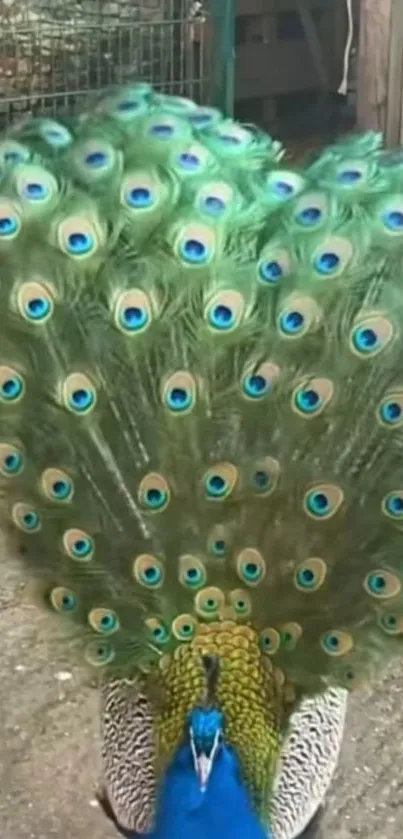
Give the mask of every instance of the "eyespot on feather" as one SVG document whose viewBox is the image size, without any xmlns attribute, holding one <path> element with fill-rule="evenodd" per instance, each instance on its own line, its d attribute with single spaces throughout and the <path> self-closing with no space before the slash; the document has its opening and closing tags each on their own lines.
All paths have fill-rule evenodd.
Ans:
<svg viewBox="0 0 403 839">
<path fill-rule="evenodd" d="M 210 331 L 216 334 L 225 334 L 233 332 L 241 323 L 244 317 L 246 308 L 245 298 L 240 292 L 227 289 L 219 292 L 212 296 L 208 301 L 205 308 L 205 320 Z"/>
<path fill-rule="evenodd" d="M 63 614 L 73 614 L 77 609 L 78 603 L 77 598 L 73 590 L 62 586 L 57 586 L 51 592 L 49 598 L 51 605 L 56 612 Z"/>
<path fill-rule="evenodd" d="M 262 581 L 266 574 L 266 564 L 262 556 L 259 551 L 253 548 L 246 548 L 238 554 L 236 561 L 236 568 L 239 578 L 247 585 L 253 587 L 258 586 Z"/>
<path fill-rule="evenodd" d="M 16 370 L 14 368 L 7 365 L 0 365 L 0 402 L 14 404 L 18 402 L 23 398 L 25 391 L 25 384 L 23 376 Z"/>
<path fill-rule="evenodd" d="M 197 105 L 192 100 L 185 97 L 162 94 L 157 94 L 152 98 L 155 105 L 173 113 L 177 113 L 181 115 L 185 114 L 186 116 L 189 111 L 193 111 L 197 109 Z"/>
<path fill-rule="evenodd" d="M 322 648 L 326 654 L 335 657 L 343 656 L 349 653 L 353 647 L 353 640 L 350 634 L 341 630 L 330 630 L 322 635 L 320 641 Z"/>
<path fill-rule="evenodd" d="M 277 487 L 281 471 L 280 462 L 273 457 L 267 457 L 256 462 L 253 466 L 250 483 L 254 494 L 260 496 L 266 497 L 273 493 Z"/>
<path fill-rule="evenodd" d="M 93 608 L 88 615 L 88 622 L 95 632 L 102 634 L 112 634 L 119 630 L 120 626 L 118 617 L 115 611 L 107 608 Z"/>
<path fill-rule="evenodd" d="M 261 631 L 259 638 L 261 651 L 266 655 L 272 656 L 276 654 L 280 646 L 280 635 L 275 629 L 271 627 L 267 627 Z"/>
<path fill-rule="evenodd" d="M 173 242 L 173 247 L 174 253 L 180 262 L 187 267 L 198 268 L 208 266 L 215 256 L 217 251 L 217 237 L 214 228 L 202 223 L 191 222 L 178 227 Z"/>
<path fill-rule="evenodd" d="M 270 287 L 278 286 L 278 284 L 290 275 L 292 266 L 291 258 L 289 254 L 285 249 L 273 247 L 270 243 L 260 253 L 257 265 L 257 279 L 260 284 Z"/>
<path fill-rule="evenodd" d="M 289 652 L 294 650 L 303 633 L 301 625 L 295 622 L 289 622 L 280 626 L 279 629 L 281 646 L 282 650 Z"/>
<path fill-rule="evenodd" d="M 151 589 L 158 589 L 162 586 L 164 579 L 164 568 L 162 563 L 155 556 L 148 554 L 141 554 L 135 558 L 133 565 L 133 574 L 137 582 L 141 585 Z"/>
<path fill-rule="evenodd" d="M 381 505 L 382 511 L 387 517 L 393 520 L 401 521 L 403 518 L 403 490 L 395 490 L 388 493 L 384 498 Z"/>
<path fill-rule="evenodd" d="M 61 403 L 72 413 L 82 416 L 88 415 L 95 407 L 97 400 L 97 395 L 96 388 L 88 377 L 81 373 L 71 373 L 64 381 L 61 386 Z"/>
<path fill-rule="evenodd" d="M 254 136 L 252 132 L 247 130 L 237 123 L 229 119 L 219 123 L 208 132 L 205 139 L 218 156 L 227 158 L 238 157 L 244 153 L 247 148 L 253 144 L 254 140 Z"/>
<path fill-rule="evenodd" d="M 218 560 L 225 559 L 228 551 L 231 546 L 231 541 L 226 526 L 218 524 L 212 530 L 209 535 L 207 542 L 207 551 L 209 555 Z"/>
<path fill-rule="evenodd" d="M 394 636 L 403 635 L 403 616 L 396 613 L 390 612 L 391 613 L 380 614 L 378 620 L 378 624 L 383 631 L 388 635 Z"/>
<path fill-rule="evenodd" d="M 219 501 L 223 501 L 229 497 L 236 487 L 238 478 L 238 471 L 234 465 L 228 462 L 221 462 L 209 468 L 206 472 L 203 478 L 204 494 L 208 500 Z"/>
<path fill-rule="evenodd" d="M 197 107 L 193 110 L 188 112 L 186 116 L 188 120 L 196 131 L 202 131 L 207 128 L 210 128 L 214 125 L 222 121 L 223 117 L 220 111 L 214 108 L 206 107 Z"/>
<path fill-rule="evenodd" d="M 312 265 L 315 275 L 320 279 L 333 279 L 341 276 L 350 265 L 354 252 L 353 244 L 349 239 L 339 236 L 327 236 L 315 250 L 312 257 Z"/>
<path fill-rule="evenodd" d="M 183 416 L 187 415 L 195 408 L 197 399 L 197 385 L 195 377 L 187 371 L 178 371 L 165 379 L 162 388 L 162 401 L 164 406 L 172 415 L 179 416 Z"/>
<path fill-rule="evenodd" d="M 163 621 L 156 617 L 150 617 L 145 620 L 145 625 L 148 631 L 149 637 L 153 644 L 164 645 L 168 643 L 170 639 L 170 631 L 163 622 Z"/>
<path fill-rule="evenodd" d="M 63 548 L 66 555 L 75 560 L 81 562 L 88 562 L 93 559 L 95 552 L 95 546 L 94 541 L 91 536 L 83 530 L 75 528 L 69 528 L 63 535 Z"/>
<path fill-rule="evenodd" d="M 130 126 L 134 123 L 148 111 L 149 107 L 147 100 L 147 91 L 140 85 L 134 85 L 126 86 L 115 93 L 102 98 L 98 104 L 95 112 L 102 113 L 107 113 L 115 120 L 123 126 Z"/>
<path fill-rule="evenodd" d="M 169 152 L 173 144 L 180 142 L 191 141 L 192 137 L 192 132 L 191 127 L 187 119 L 187 114 L 183 114 L 179 117 L 172 113 L 167 113 L 165 109 L 161 108 L 159 112 L 154 112 L 149 118 L 144 121 L 142 131 L 144 137 L 148 142 L 152 142 L 156 150 L 159 146 L 161 152 Z"/>
<path fill-rule="evenodd" d="M 297 589 L 305 593 L 312 593 L 318 591 L 322 586 L 325 581 L 327 573 L 327 566 L 323 559 L 319 558 L 310 558 L 299 563 L 294 573 L 294 584 Z"/>
<path fill-rule="evenodd" d="M 393 323 L 380 313 L 372 313 L 358 320 L 351 331 L 350 340 L 350 347 L 353 353 L 362 358 L 374 357 L 388 347 L 395 335 L 395 329 Z"/>
<path fill-rule="evenodd" d="M 48 468 L 42 473 L 40 482 L 42 492 L 49 500 L 57 502 L 70 502 L 74 495 L 74 485 L 70 476 L 62 470 L 57 468 Z"/>
<path fill-rule="evenodd" d="M 272 171 L 268 174 L 265 183 L 264 191 L 267 198 L 275 201 L 281 203 L 296 197 L 302 190 L 305 184 L 305 179 L 300 175 L 292 170 L 282 169 Z"/>
<path fill-rule="evenodd" d="M 336 485 L 328 484 L 318 484 L 307 491 L 304 497 L 304 509 L 309 517 L 319 521 L 327 520 L 334 516 L 340 508 L 344 499 L 344 495 L 342 489 Z"/>
<path fill-rule="evenodd" d="M 48 212 L 56 206 L 60 199 L 60 191 L 57 179 L 47 170 L 41 166 L 33 164 L 23 164 L 17 166 L 13 172 L 14 185 L 25 215 L 33 217 L 40 217 L 44 212 Z"/>
<path fill-rule="evenodd" d="M 200 187 L 195 197 L 195 205 L 202 214 L 214 219 L 221 219 L 227 216 L 233 208 L 235 197 L 235 192 L 233 188 L 230 184 L 223 181 L 212 181 Z"/>
<path fill-rule="evenodd" d="M 5 477 L 8 478 L 16 477 L 22 473 L 25 465 L 25 457 L 20 447 L 4 442 L 0 444 L 0 474 Z"/>
<path fill-rule="evenodd" d="M 293 217 L 300 230 L 308 232 L 315 231 L 324 225 L 329 216 L 329 198 L 322 192 L 316 192 L 308 192 L 298 198 L 293 210 Z"/>
<path fill-rule="evenodd" d="M 371 596 L 378 599 L 388 599 L 397 596 L 401 590 L 401 581 L 397 576 L 383 569 L 377 569 L 367 574 L 363 583 L 365 591 Z"/>
<path fill-rule="evenodd" d="M 41 520 L 38 512 L 34 509 L 32 505 L 24 502 L 18 502 L 13 505 L 11 512 L 11 516 L 14 523 L 18 529 L 30 534 L 38 532 L 41 528 Z"/>
<path fill-rule="evenodd" d="M 236 619 L 245 619 L 251 616 L 252 610 L 252 601 L 248 592 L 243 589 L 236 589 L 229 592 L 228 599 L 235 615 Z"/>
<path fill-rule="evenodd" d="M 0 246 L 14 240 L 19 235 L 21 228 L 21 209 L 16 202 L 13 202 L 2 196 L 0 196 Z"/>
<path fill-rule="evenodd" d="M 366 185 L 372 168 L 367 161 L 357 159 L 345 160 L 337 166 L 334 179 L 338 187 L 344 191 L 349 193 L 361 188 Z"/>
<path fill-rule="evenodd" d="M 180 614 L 172 621 L 172 633 L 177 640 L 188 642 L 192 640 L 196 633 L 197 623 L 196 619 L 191 614 Z"/>
<path fill-rule="evenodd" d="M 197 614 L 202 618 L 210 620 L 219 617 L 225 605 L 225 596 L 222 590 L 216 587 L 208 587 L 200 590 L 195 597 L 195 609 Z"/>
<path fill-rule="evenodd" d="M 377 410 L 377 420 L 386 428 L 394 429 L 395 428 L 400 428 L 403 424 L 403 390 L 396 390 L 389 392 L 383 397 Z"/>
<path fill-rule="evenodd" d="M 113 316 L 116 327 L 124 334 L 130 336 L 134 336 L 145 332 L 151 325 L 153 318 L 153 312 L 152 301 L 142 289 L 131 289 L 119 294 L 113 305 Z"/>
<path fill-rule="evenodd" d="M 38 132 L 40 137 L 50 146 L 54 149 L 61 150 L 67 148 L 71 143 L 73 139 L 72 135 L 68 129 L 63 125 L 55 120 L 45 119 L 38 120 Z"/>
<path fill-rule="evenodd" d="M 95 667 L 102 667 L 111 663 L 115 657 L 115 651 L 113 647 L 105 641 L 98 640 L 91 641 L 87 646 L 85 652 L 85 657 L 89 664 Z"/>
<path fill-rule="evenodd" d="M 403 235 L 403 202 L 401 196 L 391 197 L 379 203 L 377 212 L 378 222 L 383 233 L 387 235 L 390 239 L 394 238 L 398 238 Z"/>
<path fill-rule="evenodd" d="M 121 204 L 132 216 L 137 217 L 143 216 L 155 212 L 170 196 L 170 192 L 167 184 L 163 182 L 153 170 L 143 170 L 139 169 L 125 174 L 122 183 L 120 197 Z"/>
<path fill-rule="evenodd" d="M 333 383 L 330 379 L 314 377 L 306 380 L 298 385 L 294 390 L 292 397 L 291 406 L 294 412 L 306 419 L 314 418 L 320 415 L 326 409 L 333 397 L 334 393 L 334 387 Z"/>
<path fill-rule="evenodd" d="M 179 581 L 185 588 L 196 590 L 202 587 L 206 584 L 207 575 L 206 570 L 202 561 L 196 557 L 191 555 L 183 555 L 178 559 L 179 575 Z"/>
<path fill-rule="evenodd" d="M 72 149 L 71 161 L 74 172 L 79 181 L 85 184 L 94 184 L 107 178 L 121 166 L 122 158 L 121 154 L 111 143 L 96 137 L 74 145 Z"/>
<path fill-rule="evenodd" d="M 0 165 L 6 167 L 7 169 L 11 169 L 17 165 L 27 163 L 30 161 L 32 154 L 30 148 L 18 142 L 9 139 L 1 141 L 0 146 Z"/>
<path fill-rule="evenodd" d="M 291 340 L 295 340 L 305 336 L 309 332 L 314 331 L 319 327 L 321 319 L 321 312 L 314 299 L 309 297 L 297 294 L 293 294 L 284 301 L 277 318 L 277 327 L 281 337 Z"/>
<path fill-rule="evenodd" d="M 48 321 L 52 316 L 54 309 L 54 291 L 48 286 L 38 282 L 26 282 L 18 288 L 17 301 L 18 310 L 22 318 L 31 324 L 42 325 Z"/>
<path fill-rule="evenodd" d="M 138 490 L 138 500 L 144 510 L 153 513 L 162 512 L 168 506 L 170 499 L 170 491 L 168 483 L 162 475 L 153 472 L 146 475 L 141 481 Z"/>
<path fill-rule="evenodd" d="M 280 368 L 275 364 L 267 361 L 255 368 L 254 366 L 248 366 L 245 370 L 241 380 L 242 393 L 245 398 L 251 401 L 261 400 L 272 392 L 274 386 L 280 375 Z"/>
<path fill-rule="evenodd" d="M 170 165 L 177 176 L 184 178 L 199 176 L 207 170 L 217 165 L 215 159 L 205 146 L 201 144 L 193 142 L 176 149 L 171 158 Z"/>
<path fill-rule="evenodd" d="M 106 230 L 94 215 L 91 219 L 83 214 L 78 213 L 72 214 L 57 222 L 55 228 L 55 235 L 58 246 L 62 252 L 72 259 L 82 261 L 92 257 L 106 244 Z"/>
</svg>

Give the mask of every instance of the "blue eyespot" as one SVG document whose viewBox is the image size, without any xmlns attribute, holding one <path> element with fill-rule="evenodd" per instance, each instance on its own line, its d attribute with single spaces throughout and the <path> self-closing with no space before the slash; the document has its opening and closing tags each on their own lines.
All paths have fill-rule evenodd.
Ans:
<svg viewBox="0 0 403 839">
<path fill-rule="evenodd" d="M 295 396 L 295 402 L 298 409 L 302 412 L 308 414 L 315 413 L 320 405 L 320 398 L 318 393 L 313 389 L 307 388 L 309 389 L 302 389 L 298 391 Z"/>
<path fill-rule="evenodd" d="M 385 511 L 391 516 L 396 519 L 396 518 L 400 519 L 403 518 L 403 494 L 398 494 L 392 493 L 388 495 L 384 502 Z"/>
<path fill-rule="evenodd" d="M 203 573 L 199 568 L 193 567 L 187 569 L 184 576 L 185 582 L 191 586 L 198 586 L 203 580 Z"/>
<path fill-rule="evenodd" d="M 161 569 L 157 566 L 149 566 L 142 571 L 141 574 L 143 581 L 146 585 L 153 586 L 157 585 L 161 581 L 162 573 Z"/>
<path fill-rule="evenodd" d="M 51 490 L 53 495 L 56 500 L 67 500 L 72 493 L 72 485 L 68 481 L 60 479 L 55 481 L 52 486 Z"/>
<path fill-rule="evenodd" d="M 257 470 L 253 475 L 253 484 L 255 489 L 259 491 L 263 491 L 267 489 L 270 485 L 271 479 L 270 475 L 266 472 L 262 470 Z"/>
<path fill-rule="evenodd" d="M 26 314 L 31 320 L 38 321 L 44 320 L 49 314 L 51 310 L 51 301 L 44 297 L 36 297 L 38 298 L 33 298 L 26 303 L 24 309 Z"/>
<path fill-rule="evenodd" d="M 192 403 L 192 395 L 184 388 L 178 387 L 174 387 L 168 392 L 167 397 L 167 405 L 171 410 L 179 413 L 188 409 Z"/>
<path fill-rule="evenodd" d="M 253 374 L 245 377 L 243 381 L 243 392 L 250 398 L 255 399 L 259 399 L 270 393 L 271 385 L 270 381 L 260 374 Z"/>
<path fill-rule="evenodd" d="M 107 632 L 111 632 L 116 627 L 117 623 L 117 617 L 112 614 L 104 614 L 100 621 L 100 627 L 103 631 Z"/>
<path fill-rule="evenodd" d="M 302 588 L 310 589 L 315 586 L 316 580 L 314 572 L 308 568 L 304 568 L 297 571 L 296 577 L 298 585 Z"/>
<path fill-rule="evenodd" d="M 287 335 L 297 335 L 301 333 L 304 329 L 305 325 L 305 319 L 303 314 L 296 310 L 284 314 L 280 317 L 279 324 L 282 332 Z"/>
<path fill-rule="evenodd" d="M 263 260 L 259 265 L 258 269 L 260 278 L 265 282 L 273 285 L 277 284 L 284 274 L 283 270 L 281 266 L 278 261 L 274 260 Z"/>
<path fill-rule="evenodd" d="M 375 573 L 368 575 L 367 580 L 367 585 L 371 592 L 375 595 L 379 595 L 384 593 L 387 587 L 387 582 L 385 578 L 382 574 Z"/>
<path fill-rule="evenodd" d="M 104 152 L 100 151 L 93 151 L 88 154 L 85 159 L 85 163 L 90 167 L 94 169 L 102 169 L 107 165 L 108 161 L 108 156 Z"/>
<path fill-rule="evenodd" d="M 257 563 L 249 561 L 242 564 L 241 568 L 241 572 L 243 577 L 245 581 L 251 583 L 255 583 L 259 581 L 263 575 L 263 570 L 261 566 Z"/>
<path fill-rule="evenodd" d="M 165 123 L 157 124 L 150 127 L 149 132 L 150 135 L 159 139 L 170 139 L 174 134 L 175 130 L 173 126 Z"/>
<path fill-rule="evenodd" d="M 380 416 L 383 421 L 389 425 L 396 424 L 402 420 L 403 410 L 401 405 L 397 401 L 391 400 L 387 400 L 381 405 L 380 412 Z"/>
<path fill-rule="evenodd" d="M 335 634 L 330 632 L 325 634 L 323 638 L 323 645 L 328 652 L 332 653 L 336 653 L 340 650 L 341 644 L 340 638 Z"/>
<path fill-rule="evenodd" d="M 356 327 L 353 332 L 352 338 L 354 346 L 359 353 L 369 354 L 375 351 L 379 346 L 378 336 L 374 329 L 367 327 Z"/>
<path fill-rule="evenodd" d="M 279 196 L 283 197 L 287 197 L 291 196 L 294 192 L 294 188 L 289 182 L 279 180 L 273 183 L 274 190 Z"/>
<path fill-rule="evenodd" d="M 226 205 L 224 201 L 217 196 L 208 196 L 202 201 L 202 206 L 206 212 L 210 215 L 214 217 L 219 217 L 224 213 L 226 209 Z"/>
<path fill-rule="evenodd" d="M 310 512 L 316 517 L 321 517 L 325 516 L 329 513 L 330 509 L 330 505 L 329 500 L 326 494 L 322 492 L 314 491 L 308 494 L 307 501 L 307 505 Z"/>
<path fill-rule="evenodd" d="M 389 211 L 383 214 L 382 218 L 384 223 L 385 227 L 394 232 L 403 230 L 403 212 L 395 210 L 393 211 Z"/>
<path fill-rule="evenodd" d="M 167 494 L 162 490 L 158 488 L 151 488 L 146 491 L 144 498 L 146 505 L 151 509 L 158 510 L 165 506 L 167 502 L 168 498 Z"/>
<path fill-rule="evenodd" d="M 76 232 L 70 234 L 67 238 L 67 249 L 69 253 L 76 256 L 88 254 L 94 249 L 94 240 L 92 236 L 87 233 L 81 232 Z"/>
<path fill-rule="evenodd" d="M 346 186 L 355 185 L 358 181 L 362 179 L 363 175 L 361 171 L 353 169 L 347 169 L 338 173 L 337 177 L 337 181 L 341 184 Z"/>
<path fill-rule="evenodd" d="M 232 310 L 229 306 L 222 304 L 217 304 L 210 309 L 208 313 L 209 324 L 216 329 L 222 331 L 230 329 L 235 325 L 235 318 Z"/>
<path fill-rule="evenodd" d="M 58 148 L 62 148 L 70 144 L 72 137 L 69 131 L 65 127 L 59 126 L 61 127 L 46 127 L 42 129 L 42 137 L 51 145 Z"/>
<path fill-rule="evenodd" d="M 71 543 L 71 552 L 72 556 L 78 559 L 84 559 L 88 557 L 93 552 L 94 548 L 93 541 L 89 538 L 80 538 Z"/>
<path fill-rule="evenodd" d="M 297 223 L 304 227 L 311 227 L 316 226 L 322 217 L 322 211 L 317 207 L 311 206 L 313 207 L 308 207 L 299 212 L 296 216 Z"/>
<path fill-rule="evenodd" d="M 24 390 L 24 386 L 22 378 L 16 375 L 6 378 L 2 383 L 0 389 L 0 398 L 4 401 L 10 402 L 17 401 L 22 395 Z"/>
<path fill-rule="evenodd" d="M 243 144 L 243 140 L 239 137 L 235 135 L 218 133 L 217 138 L 225 144 L 229 146 L 233 146 L 236 147 Z"/>
<path fill-rule="evenodd" d="M 19 222 L 16 217 L 8 216 L 4 216 L 0 218 L 0 237 L 5 238 L 14 236 L 19 230 Z"/>
<path fill-rule="evenodd" d="M 143 329 L 149 320 L 149 316 L 148 311 L 137 306 L 129 306 L 122 310 L 120 321 L 121 319 L 121 324 L 126 330 L 134 332 Z"/>
<path fill-rule="evenodd" d="M 21 519 L 21 524 L 24 530 L 29 531 L 34 531 L 38 529 L 40 525 L 40 519 L 38 513 L 31 511 L 24 514 Z"/>
<path fill-rule="evenodd" d="M 49 195 L 49 189 L 46 185 L 38 183 L 33 182 L 25 185 L 23 191 L 26 198 L 33 201 L 41 201 L 46 199 Z"/>
<path fill-rule="evenodd" d="M 214 115 L 206 111 L 191 111 L 187 116 L 188 120 L 194 125 L 198 128 L 202 128 L 210 124 L 214 119 Z"/>
<path fill-rule="evenodd" d="M 61 599 L 61 604 L 63 611 L 73 611 L 77 605 L 77 601 L 76 597 L 72 594 L 64 594 Z"/>
<path fill-rule="evenodd" d="M 184 152 L 178 156 L 177 160 L 179 164 L 184 170 L 192 172 L 196 171 L 200 168 L 201 164 L 201 160 L 196 154 L 188 152 Z"/>
<path fill-rule="evenodd" d="M 169 633 L 165 626 L 157 626 L 152 632 L 152 636 L 154 640 L 158 643 L 166 643 L 169 638 Z"/>
<path fill-rule="evenodd" d="M 191 264 L 202 264 L 206 262 L 209 256 L 209 250 L 203 242 L 195 239 L 187 239 L 180 245 L 180 252 L 183 259 Z"/>
<path fill-rule="evenodd" d="M 14 151 L 9 151 L 4 154 L 4 161 L 13 165 L 20 163 L 22 163 L 26 160 L 26 156 L 22 152 Z"/>
<path fill-rule="evenodd" d="M 142 103 L 138 100 L 133 99 L 121 100 L 117 105 L 117 110 L 123 112 L 129 113 L 138 110 L 141 106 Z"/>
<path fill-rule="evenodd" d="M 150 189 L 146 187 L 137 186 L 128 191 L 126 195 L 126 199 L 128 206 L 137 209 L 144 209 L 148 208 L 154 204 L 154 198 Z"/>
<path fill-rule="evenodd" d="M 3 474 L 10 476 L 19 474 L 22 470 L 24 465 L 23 457 L 19 452 L 15 451 L 16 452 L 11 452 L 4 457 L 1 470 Z"/>
<path fill-rule="evenodd" d="M 335 253 L 327 252 L 322 254 L 315 260 L 314 265 L 315 269 L 322 275 L 330 275 L 337 271 L 341 261 L 339 256 Z"/>
<path fill-rule="evenodd" d="M 80 388 L 73 391 L 69 400 L 71 409 L 80 413 L 87 412 L 89 408 L 93 405 L 95 401 L 93 393 L 91 391 L 84 388 Z"/>
<path fill-rule="evenodd" d="M 205 484 L 206 488 L 207 495 L 211 497 L 218 498 L 223 497 L 227 492 L 228 488 L 228 484 L 226 480 L 221 476 L 217 474 L 213 474 L 208 477 Z"/>
<path fill-rule="evenodd" d="M 226 544 L 225 540 L 221 539 L 217 539 L 212 542 L 211 547 L 211 551 L 213 555 L 220 558 L 225 556 L 226 552 Z"/>
</svg>

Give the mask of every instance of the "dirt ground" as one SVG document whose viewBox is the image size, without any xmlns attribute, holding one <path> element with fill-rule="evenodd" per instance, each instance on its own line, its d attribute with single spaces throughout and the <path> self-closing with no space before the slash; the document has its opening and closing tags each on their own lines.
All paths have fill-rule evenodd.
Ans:
<svg viewBox="0 0 403 839">
<path fill-rule="evenodd" d="M 2 640 L 0 664 L 0 838 L 6 839 L 113 839 L 114 831 L 96 805 L 94 793 L 99 765 L 97 746 L 97 695 L 95 689 L 83 684 L 82 674 L 73 671 L 68 661 L 61 658 L 48 660 L 49 650 L 40 631 L 42 622 L 36 610 L 21 604 L 21 574 L 11 559 L 6 559 L 0 544 L 0 636 Z M 323 830 L 324 839 L 349 839 L 374 836 L 384 839 L 401 839 L 403 832 L 403 666 L 390 669 L 382 690 L 351 700 L 348 724 L 340 769 L 329 802 Z"/>
</svg>

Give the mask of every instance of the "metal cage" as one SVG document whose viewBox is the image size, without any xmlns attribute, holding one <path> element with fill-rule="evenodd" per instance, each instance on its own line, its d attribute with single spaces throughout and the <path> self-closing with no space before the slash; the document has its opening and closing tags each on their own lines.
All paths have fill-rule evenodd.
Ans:
<svg viewBox="0 0 403 839">
<path fill-rule="evenodd" d="M 222 15 L 220 10 L 217 16 L 209 14 L 200 0 L 76 0 L 3 0 L 0 12 L 0 126 L 4 127 L 31 114 L 60 115 L 73 112 L 81 107 L 88 96 L 111 85 L 140 80 L 148 81 L 164 91 L 190 97 L 204 103 L 211 99 L 213 86 L 216 92 L 221 70 L 215 71 L 215 82 L 212 71 L 212 53 L 220 50 L 215 27 L 219 29 Z M 234 0 L 219 0 L 218 10 L 232 6 Z"/>
</svg>

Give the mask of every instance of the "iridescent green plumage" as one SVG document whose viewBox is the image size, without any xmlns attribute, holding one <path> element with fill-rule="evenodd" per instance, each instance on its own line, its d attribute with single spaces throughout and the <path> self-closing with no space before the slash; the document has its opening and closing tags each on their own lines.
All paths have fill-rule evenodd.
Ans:
<svg viewBox="0 0 403 839">
<path fill-rule="evenodd" d="M 5 517 L 20 533 L 26 565 L 52 610 L 66 616 L 72 639 L 84 644 L 85 658 L 107 678 L 137 676 L 153 714 L 149 724 L 157 745 L 148 760 L 150 790 L 180 738 L 187 712 L 207 695 L 202 655 L 217 655 L 221 663 L 216 699 L 225 711 L 230 742 L 237 747 L 258 808 L 267 819 L 271 784 L 281 734 L 296 699 L 334 685 L 351 687 L 376 673 L 386 657 L 400 650 L 402 626 L 401 573 L 403 379 L 402 293 L 403 191 L 401 162 L 385 155 L 376 134 L 333 147 L 302 173 L 281 164 L 282 150 L 266 136 L 221 118 L 217 112 L 153 93 L 145 86 L 117 91 L 70 125 L 34 119 L 1 144 L 0 233 L 2 333 L 0 339 L 0 468 Z"/>
</svg>

